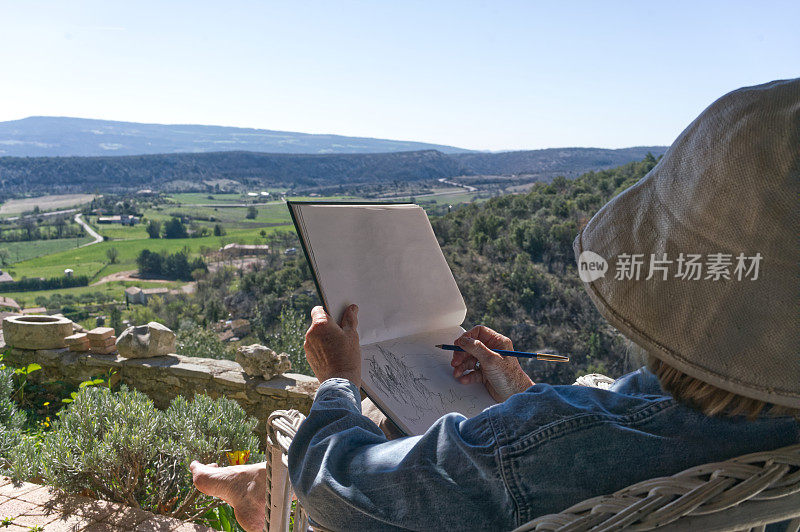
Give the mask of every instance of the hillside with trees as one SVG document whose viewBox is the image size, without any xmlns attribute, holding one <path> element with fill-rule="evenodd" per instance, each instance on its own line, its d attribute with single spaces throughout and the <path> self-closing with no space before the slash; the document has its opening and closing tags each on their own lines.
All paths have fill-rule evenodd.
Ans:
<svg viewBox="0 0 800 532">
<path fill-rule="evenodd" d="M 233 187 L 280 187 L 298 191 L 363 191 L 363 187 L 395 187 L 399 184 L 411 182 L 434 182 L 438 179 L 465 176 L 512 176 L 510 183 L 548 181 L 558 175 L 572 177 L 593 169 L 604 169 L 640 159 L 649 151 L 659 156 L 665 149 L 658 147 L 613 150 L 589 148 L 552 149 L 517 152 L 447 154 L 435 150 L 361 154 L 286 154 L 245 152 L 179 153 L 152 155 L 100 157 L 0 157 L 0 196 L 10 197 L 38 193 L 63 193 L 93 191 L 108 193 L 147 189 L 173 191 L 178 190 L 213 191 L 220 182 Z M 475 184 L 487 181 L 479 178 Z M 519 176 L 528 176 L 520 181 Z"/>
</svg>

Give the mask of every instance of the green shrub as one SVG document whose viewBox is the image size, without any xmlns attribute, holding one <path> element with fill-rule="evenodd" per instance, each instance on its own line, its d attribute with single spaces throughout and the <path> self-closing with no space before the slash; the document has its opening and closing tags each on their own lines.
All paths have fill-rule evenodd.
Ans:
<svg viewBox="0 0 800 532">
<path fill-rule="evenodd" d="M 307 329 L 307 323 L 304 315 L 294 307 L 285 304 L 281 309 L 278 328 L 273 334 L 265 333 L 262 325 L 263 320 L 256 318 L 256 331 L 260 339 L 269 347 L 277 353 L 287 353 L 290 359 L 292 372 L 314 376 L 307 360 L 303 346 L 305 333 Z"/>
<path fill-rule="evenodd" d="M 26 416 L 24 412 L 19 411 L 16 405 L 11 398 L 16 389 L 13 379 L 14 373 L 13 369 L 0 367 L 0 461 L 5 466 L 9 465 L 9 454 L 20 442 L 22 438 L 22 431 L 26 421 Z"/>
<path fill-rule="evenodd" d="M 258 460 L 258 440 L 253 431 L 257 422 L 248 417 L 236 402 L 224 398 L 215 400 L 199 395 L 190 401 L 181 397 L 175 399 L 166 411 L 157 410 L 151 400 L 139 392 L 130 390 L 123 386 L 118 393 L 105 388 L 84 388 L 61 413 L 52 430 L 43 436 L 40 453 L 41 473 L 45 482 L 67 493 L 74 493 L 89 490 L 104 499 L 184 519 L 200 516 L 220 503 L 199 493 L 192 485 L 189 464 L 195 459 L 205 462 L 226 463 L 226 450 L 249 450 L 253 452 L 251 460 Z"/>
<path fill-rule="evenodd" d="M 234 360 L 235 356 L 233 349 L 229 346 L 219 340 L 218 336 L 212 330 L 192 324 L 192 325 L 181 327 L 176 334 L 176 351 L 178 355 L 193 357 Z"/>
</svg>

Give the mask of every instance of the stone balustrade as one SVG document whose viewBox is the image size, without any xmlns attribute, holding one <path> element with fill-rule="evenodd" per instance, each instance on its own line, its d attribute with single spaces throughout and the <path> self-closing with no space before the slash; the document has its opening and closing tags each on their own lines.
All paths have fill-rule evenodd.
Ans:
<svg viewBox="0 0 800 532">
<path fill-rule="evenodd" d="M 315 378 L 299 374 L 286 373 L 267 380 L 246 375 L 239 364 L 233 361 L 180 356 L 175 354 L 150 358 L 126 359 L 115 354 L 107 355 L 71 352 L 66 349 L 48 349 L 34 350 L 11 348 L 6 351 L 4 363 L 10 366 L 24 366 L 31 363 L 38 363 L 43 369 L 31 374 L 29 379 L 39 382 L 56 381 L 60 380 L 76 385 L 86 380 L 106 374 L 114 369 L 122 382 L 150 397 L 159 408 L 166 408 L 172 399 L 179 395 L 190 397 L 199 392 L 214 398 L 223 396 L 237 401 L 248 414 L 259 420 L 258 432 L 263 444 L 265 439 L 265 421 L 271 412 L 278 409 L 296 409 L 307 414 L 319 383 Z"/>
</svg>

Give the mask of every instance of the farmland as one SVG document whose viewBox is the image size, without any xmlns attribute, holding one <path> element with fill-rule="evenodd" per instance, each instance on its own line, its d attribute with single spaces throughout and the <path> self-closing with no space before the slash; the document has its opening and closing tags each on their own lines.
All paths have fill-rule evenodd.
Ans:
<svg viewBox="0 0 800 532">
<path fill-rule="evenodd" d="M 96 195 L 91 194 L 66 194 L 64 195 L 52 195 L 18 199 L 11 199 L 0 205 L 0 217 L 15 216 L 25 212 L 32 211 L 37 207 L 43 212 L 71 208 L 89 203 Z"/>
<path fill-rule="evenodd" d="M 158 253 L 173 254 L 183 250 L 188 257 L 205 257 L 206 261 L 218 260 L 212 253 L 229 243 L 254 244 L 270 243 L 280 255 L 283 248 L 295 245 L 283 238 L 276 243 L 271 236 L 277 233 L 294 234 L 291 219 L 280 189 L 268 189 L 270 196 L 250 196 L 240 193 L 187 193 L 110 196 L 98 197 L 93 201 L 91 195 L 51 196 L 48 205 L 63 205 L 76 201 L 92 200 L 91 209 L 84 208 L 84 219 L 104 238 L 103 242 L 82 246 L 93 241 L 90 236 L 2 242 L 0 246 L 8 249 L 8 264 L 4 267 L 15 279 L 41 277 L 46 279 L 63 276 L 66 268 L 72 269 L 75 276 L 88 276 L 90 285 L 48 290 L 2 293 L 24 307 L 45 306 L 50 313 L 60 309 L 87 326 L 93 326 L 95 316 L 107 316 L 111 308 L 123 304 L 125 287 L 134 286 L 144 288 L 195 289 L 184 281 L 132 279 L 130 273 L 138 270 L 137 258 L 143 250 Z M 397 196 L 385 197 L 385 201 L 416 201 L 432 213 L 440 214 L 453 205 L 486 199 L 461 188 L 437 186 L 429 189 L 432 193 L 409 197 Z M 177 217 L 190 235 L 186 238 L 151 238 L 147 230 L 148 223 L 154 222 L 164 227 Z M 30 211 L 38 201 L 37 226 L 42 235 L 53 237 L 52 217 L 41 207 L 42 199 L 30 198 L 11 207 Z M 293 200 L 351 200 L 380 201 L 380 199 L 340 195 L 300 196 L 287 198 Z M 99 217 L 135 215 L 139 221 L 133 225 L 114 223 L 99 223 Z M 6 231 L 21 231 L 23 220 L 9 222 Z M 134 306 L 124 312 L 124 316 L 133 319 Z M 73 214 L 63 215 L 71 225 Z"/>
<path fill-rule="evenodd" d="M 18 242 L 3 242 L 0 246 L 8 249 L 10 261 L 16 263 L 30 260 L 39 257 L 74 249 L 93 240 L 93 238 L 88 236 L 77 238 L 72 238 Z"/>
</svg>

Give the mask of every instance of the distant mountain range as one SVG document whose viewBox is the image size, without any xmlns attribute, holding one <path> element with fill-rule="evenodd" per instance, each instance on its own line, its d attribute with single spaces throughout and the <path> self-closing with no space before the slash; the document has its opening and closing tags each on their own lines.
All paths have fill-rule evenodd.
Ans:
<svg viewBox="0 0 800 532">
<path fill-rule="evenodd" d="M 165 125 L 63 117 L 31 117 L 19 120 L 0 122 L 0 156 L 89 156 L 219 152 L 224 151 L 250 151 L 254 152 L 319 154 L 334 153 L 378 153 L 429 150 L 433 149 L 445 153 L 456 153 L 469 151 L 455 147 L 418 142 L 304 133 L 203 125 Z"/>
<path fill-rule="evenodd" d="M 666 146 L 648 146 L 619 149 L 581 148 L 561 148 L 493 153 L 470 151 L 452 147 L 413 142 L 198 125 L 162 125 L 51 117 L 31 117 L 19 121 L 0 122 L 0 195 L 5 197 L 43 192 L 119 191 L 143 188 L 170 190 L 207 187 L 218 181 L 234 181 L 247 186 L 278 186 L 296 189 L 322 188 L 399 181 L 415 181 L 468 176 L 524 176 L 529 180 L 547 180 L 559 175 L 574 177 L 588 171 L 610 168 L 641 159 L 649 152 L 656 156 L 664 154 Z"/>
</svg>

